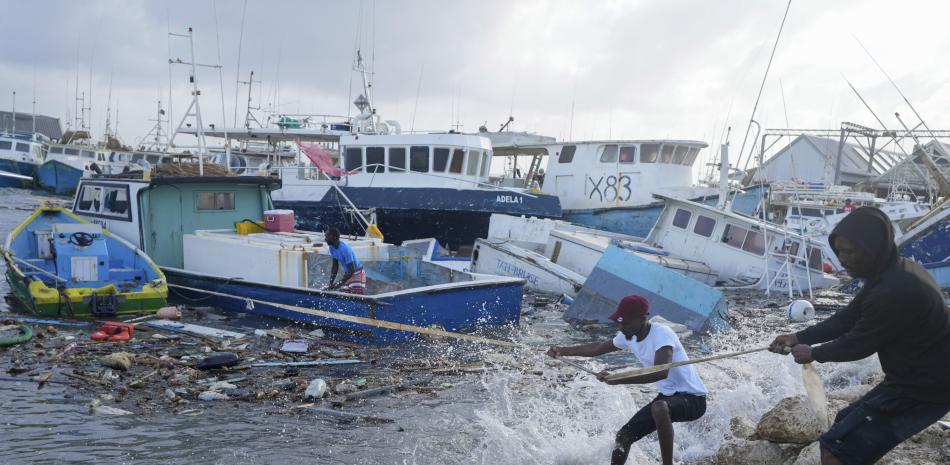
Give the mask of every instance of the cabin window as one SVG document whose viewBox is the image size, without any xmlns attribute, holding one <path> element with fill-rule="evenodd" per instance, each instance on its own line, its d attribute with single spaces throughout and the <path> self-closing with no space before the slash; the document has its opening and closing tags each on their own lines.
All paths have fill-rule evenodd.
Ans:
<svg viewBox="0 0 950 465">
<path fill-rule="evenodd" d="M 74 156 L 79 155 L 79 151 L 78 149 L 66 148 L 64 149 L 63 149 L 65 154 L 68 155 L 72 155 Z"/>
<path fill-rule="evenodd" d="M 220 210 L 235 210 L 234 192 L 197 192 L 197 210 L 201 211 Z"/>
<path fill-rule="evenodd" d="M 686 157 L 687 153 L 689 149 L 687 146 L 676 146 L 673 156 L 673 164 L 682 164 Z"/>
<path fill-rule="evenodd" d="M 636 146 L 624 146 L 620 148 L 619 157 L 619 163 L 626 164 L 630 164 L 635 163 L 636 150 Z"/>
<path fill-rule="evenodd" d="M 758 255 L 763 255 L 765 250 L 765 244 L 764 235 L 762 232 L 753 230 L 748 232 L 747 236 L 743 245 L 742 249 L 748 252 Z"/>
<path fill-rule="evenodd" d="M 81 211 L 92 212 L 98 213 L 100 204 L 100 198 L 101 188 L 97 186 L 91 186 L 87 185 L 84 186 L 80 195 L 77 208 Z"/>
<path fill-rule="evenodd" d="M 449 149 L 445 148 L 434 148 L 433 167 L 433 172 L 444 172 L 447 166 L 448 162 L 449 153 Z"/>
<path fill-rule="evenodd" d="M 687 210 L 681 209 L 677 209 L 674 215 L 673 222 L 673 226 L 683 229 L 686 229 L 689 223 L 691 216 L 691 212 Z"/>
<path fill-rule="evenodd" d="M 104 214 L 125 217 L 127 217 L 129 212 L 129 202 L 127 188 L 123 186 L 124 187 L 110 187 L 104 188 L 104 196 L 102 212 Z"/>
<path fill-rule="evenodd" d="M 363 165 L 362 154 L 362 148 L 347 148 L 345 153 L 344 166 L 345 171 L 350 172 L 361 169 Z"/>
<path fill-rule="evenodd" d="M 736 248 L 741 248 L 745 240 L 748 233 L 747 229 L 730 224 L 727 224 L 722 235 L 722 242 Z"/>
<path fill-rule="evenodd" d="M 600 158 L 600 162 L 607 163 L 616 163 L 618 158 L 618 145 L 605 145 L 602 150 Z"/>
<path fill-rule="evenodd" d="M 673 145 L 663 145 L 661 150 L 660 161 L 662 163 L 671 163 L 675 146 Z"/>
<path fill-rule="evenodd" d="M 21 152 L 28 153 L 30 152 L 29 145 L 30 144 L 22 143 L 17 143 L 16 146 L 16 151 Z"/>
<path fill-rule="evenodd" d="M 116 162 L 116 153 L 114 152 L 110 152 L 109 157 L 109 162 Z"/>
<path fill-rule="evenodd" d="M 410 148 L 410 170 L 414 172 L 429 172 L 429 147 L 425 146 L 414 146 Z"/>
<path fill-rule="evenodd" d="M 478 171 L 479 155 L 479 151 L 474 150 L 470 150 L 468 153 L 467 165 L 466 170 L 466 175 L 472 176 L 476 175 Z"/>
<path fill-rule="evenodd" d="M 700 149 L 696 147 L 689 148 L 689 150 L 683 163 L 684 165 L 691 166 L 694 162 L 700 150 Z"/>
<path fill-rule="evenodd" d="M 484 152 L 482 155 L 481 177 L 486 177 L 488 176 L 491 163 L 491 152 Z"/>
<path fill-rule="evenodd" d="M 465 151 L 460 149 L 455 149 L 453 152 L 451 162 L 449 169 L 451 173 L 461 174 L 463 169 L 465 155 Z"/>
<path fill-rule="evenodd" d="M 657 162 L 657 160 L 660 148 L 660 144 L 642 144 L 641 147 L 641 154 L 640 159 L 641 163 L 653 163 Z"/>
<path fill-rule="evenodd" d="M 0 141 L 0 150 L 10 150 L 12 147 L 12 142 L 10 141 Z"/>
<path fill-rule="evenodd" d="M 575 154 L 576 150 L 576 145 L 567 145 L 562 147 L 561 153 L 559 154 L 558 161 L 560 163 L 571 163 Z"/>
<path fill-rule="evenodd" d="M 405 172 L 406 164 L 406 148 L 389 148 L 389 172 Z"/>
<path fill-rule="evenodd" d="M 385 147 L 366 147 L 366 171 L 370 173 L 378 173 L 385 172 Z"/>
<path fill-rule="evenodd" d="M 823 270 L 822 263 L 822 251 L 818 248 L 808 247 L 808 266 L 813 269 L 818 270 Z"/>
<path fill-rule="evenodd" d="M 52 147 L 49 149 L 49 153 L 54 154 L 59 154 L 63 153 L 63 148 L 61 147 Z"/>
<path fill-rule="evenodd" d="M 713 231 L 717 222 L 713 219 L 702 215 L 699 215 L 693 230 L 693 232 L 699 235 L 706 237 L 711 237 Z"/>
</svg>

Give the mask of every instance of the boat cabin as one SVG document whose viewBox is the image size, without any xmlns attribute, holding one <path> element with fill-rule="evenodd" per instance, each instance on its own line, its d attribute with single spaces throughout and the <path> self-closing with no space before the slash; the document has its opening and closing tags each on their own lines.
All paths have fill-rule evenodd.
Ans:
<svg viewBox="0 0 950 465">
<path fill-rule="evenodd" d="M 692 167 L 701 150 L 707 146 L 705 142 L 682 140 L 604 140 L 600 141 L 568 142 L 522 146 L 496 147 L 496 152 L 502 155 L 518 156 L 529 155 L 535 157 L 532 166 L 540 166 L 540 157 L 547 157 L 546 169 L 541 178 L 537 175 L 541 172 L 530 169 L 525 178 L 538 180 L 543 193 L 559 196 L 564 211 L 645 206 L 656 202 L 651 193 L 664 188 L 690 187 L 693 183 Z"/>
<path fill-rule="evenodd" d="M 493 153 L 490 141 L 482 136 L 451 133 L 432 133 L 428 134 L 351 135 L 341 137 L 339 141 L 341 159 L 340 168 L 352 174 L 341 178 L 340 186 L 363 187 L 412 187 L 471 188 L 487 182 Z M 305 180 L 328 179 L 315 168 L 288 168 L 282 170 L 285 185 Z"/>
</svg>

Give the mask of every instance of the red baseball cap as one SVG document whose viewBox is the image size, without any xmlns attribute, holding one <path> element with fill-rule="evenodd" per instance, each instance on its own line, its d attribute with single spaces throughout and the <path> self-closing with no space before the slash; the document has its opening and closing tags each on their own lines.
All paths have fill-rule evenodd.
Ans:
<svg viewBox="0 0 950 465">
<path fill-rule="evenodd" d="M 625 318 L 642 317 L 648 315 L 649 303 L 644 297 L 637 295 L 630 295 L 623 298 L 618 304 L 616 310 L 607 318 L 619 322 L 623 322 Z"/>
</svg>

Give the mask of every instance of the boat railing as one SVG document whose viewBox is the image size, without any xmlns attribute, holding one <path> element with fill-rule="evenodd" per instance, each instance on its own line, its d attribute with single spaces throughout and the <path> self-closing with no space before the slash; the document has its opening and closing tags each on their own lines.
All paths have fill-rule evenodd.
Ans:
<svg viewBox="0 0 950 465">
<path fill-rule="evenodd" d="M 424 172 L 411 171 L 404 168 L 395 168 L 401 172 L 417 176 L 426 176 L 435 178 L 459 181 L 490 189 L 513 193 L 526 196 L 530 198 L 537 198 L 537 196 L 523 190 L 479 181 L 475 180 Z M 277 167 L 282 180 L 284 170 L 304 170 L 304 178 L 298 175 L 298 179 L 311 180 L 320 180 L 327 181 L 336 185 L 348 177 L 334 179 L 328 176 L 318 168 L 314 166 L 298 166 Z M 391 172 L 393 168 L 389 165 L 383 164 L 369 164 L 356 167 L 353 171 L 361 170 L 364 168 L 385 168 Z M 378 171 L 367 171 L 371 176 L 370 187 Z M 312 174 L 316 172 L 316 177 Z M 348 185 L 345 181 L 343 185 Z"/>
</svg>

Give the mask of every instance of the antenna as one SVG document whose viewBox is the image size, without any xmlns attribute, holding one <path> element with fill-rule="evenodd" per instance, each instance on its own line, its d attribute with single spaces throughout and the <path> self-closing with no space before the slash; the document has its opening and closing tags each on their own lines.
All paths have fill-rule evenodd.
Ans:
<svg viewBox="0 0 950 465">
<path fill-rule="evenodd" d="M 110 77 L 108 94 L 107 101 L 107 112 L 105 124 L 104 138 L 108 144 L 111 135 L 111 99 L 113 79 L 113 71 L 110 71 Z"/>
<path fill-rule="evenodd" d="M 12 108 L 11 129 L 11 134 L 14 135 L 16 134 L 16 106 L 15 108 L 16 100 L 16 91 L 12 91 L 12 96 L 13 100 L 12 104 Z"/>
<path fill-rule="evenodd" d="M 249 129 L 252 120 L 260 126 L 263 127 L 259 121 L 255 118 L 251 112 L 252 109 L 260 110 L 260 107 L 251 107 L 252 95 L 252 87 L 254 82 L 261 84 L 261 80 L 254 80 L 254 71 L 251 69 L 248 81 L 238 81 L 238 84 L 244 84 L 248 85 L 247 109 L 245 117 L 244 127 Z"/>
<path fill-rule="evenodd" d="M 36 136 L 36 74 L 36 67 L 34 62 L 33 73 L 33 87 L 32 110 L 32 133 L 31 137 L 35 140 Z"/>
<path fill-rule="evenodd" d="M 418 105 L 419 97 L 421 90 L 422 81 L 424 70 L 424 62 L 420 68 L 420 72 L 418 81 L 417 86 L 417 91 L 414 105 L 411 120 L 410 129 L 411 133 L 414 129 L 414 122 L 416 115 Z"/>
<path fill-rule="evenodd" d="M 762 95 L 769 71 L 774 58 L 787 17 L 792 1 L 793 0 L 789 0 L 778 32 L 775 40 L 773 46 L 766 69 L 761 82 L 759 91 L 751 113 L 745 134 L 739 152 L 736 165 L 738 166 L 742 158 L 745 146 L 755 118 L 755 114 Z M 746 170 L 748 164 L 752 157 L 751 156 L 752 151 L 750 149 L 750 154 L 742 170 Z"/>
<path fill-rule="evenodd" d="M 168 33 L 170 37 L 188 38 L 190 49 L 190 61 L 186 62 L 178 58 L 174 60 L 169 59 L 169 65 L 177 64 L 190 66 L 190 74 L 189 79 L 192 86 L 192 101 L 181 120 L 177 128 L 169 140 L 169 145 L 174 147 L 174 140 L 177 135 L 182 129 L 189 117 L 193 117 L 196 125 L 196 133 L 198 140 L 199 175 L 203 177 L 203 160 L 206 153 L 206 147 L 204 133 L 204 128 L 199 104 L 200 91 L 197 84 L 197 67 L 221 68 L 221 65 L 195 64 L 194 57 L 193 27 L 187 27 L 187 34 Z"/>
<path fill-rule="evenodd" d="M 238 103 L 239 88 L 242 81 L 240 81 L 240 70 L 243 41 L 243 35 L 245 23 L 247 4 L 247 0 L 243 0 L 242 17 L 239 38 L 238 56 L 237 61 L 235 77 L 236 82 L 235 91 L 234 117 L 232 121 L 233 127 L 237 127 Z"/>
</svg>

